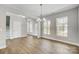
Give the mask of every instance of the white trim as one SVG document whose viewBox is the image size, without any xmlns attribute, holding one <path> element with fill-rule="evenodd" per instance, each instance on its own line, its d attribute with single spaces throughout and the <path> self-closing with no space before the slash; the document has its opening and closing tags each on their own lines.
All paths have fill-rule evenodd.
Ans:
<svg viewBox="0 0 79 59">
<path fill-rule="evenodd" d="M 64 40 L 56 38 L 44 36 L 41 37 L 46 38 L 50 40 L 53 40 L 65 43 L 77 46 L 79 46 L 79 43 L 74 42 L 69 40 Z"/>
</svg>

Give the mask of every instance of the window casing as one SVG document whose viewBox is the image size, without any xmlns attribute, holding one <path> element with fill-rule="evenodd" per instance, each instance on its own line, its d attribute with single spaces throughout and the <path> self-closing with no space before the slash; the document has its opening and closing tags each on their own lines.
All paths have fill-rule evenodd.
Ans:
<svg viewBox="0 0 79 59">
<path fill-rule="evenodd" d="M 33 31 L 33 22 L 31 21 L 27 21 L 27 31 L 28 33 L 32 33 Z M 28 18 L 28 20 L 29 20 L 29 19 Z"/>
<path fill-rule="evenodd" d="M 67 36 L 68 32 L 68 17 L 66 16 L 67 17 L 56 18 L 56 26 L 57 32 L 57 36 L 62 36 L 67 37 L 68 35 Z"/>
<path fill-rule="evenodd" d="M 50 34 L 50 20 L 45 20 L 47 19 L 43 18 L 43 33 L 46 34 Z"/>
</svg>

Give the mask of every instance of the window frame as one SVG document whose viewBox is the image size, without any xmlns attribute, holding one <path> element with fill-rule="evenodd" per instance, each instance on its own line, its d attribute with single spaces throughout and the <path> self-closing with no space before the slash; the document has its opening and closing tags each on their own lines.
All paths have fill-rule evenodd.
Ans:
<svg viewBox="0 0 79 59">
<path fill-rule="evenodd" d="M 51 23 L 50 20 L 45 20 L 47 19 L 43 18 L 43 34 L 49 34 L 47 35 L 51 34 L 50 31 L 50 27 Z"/>
<path fill-rule="evenodd" d="M 56 33 L 57 36 L 66 37 L 68 37 L 68 16 L 63 16 L 65 17 L 60 17 L 56 18 Z M 57 20 L 59 20 L 60 23 L 57 23 L 58 21 Z M 63 25 L 63 29 L 62 27 Z M 65 20 L 65 21 L 64 22 L 64 20 Z M 61 28 L 60 29 L 60 27 L 61 27 Z M 59 30 L 58 31 L 58 29 L 59 29 Z M 59 34 L 59 32 L 60 32 L 60 33 Z M 61 34 L 61 32 L 62 32 L 62 33 Z"/>
<path fill-rule="evenodd" d="M 27 19 L 27 30 L 28 34 L 33 32 L 33 21 L 32 23 L 31 19 Z"/>
</svg>

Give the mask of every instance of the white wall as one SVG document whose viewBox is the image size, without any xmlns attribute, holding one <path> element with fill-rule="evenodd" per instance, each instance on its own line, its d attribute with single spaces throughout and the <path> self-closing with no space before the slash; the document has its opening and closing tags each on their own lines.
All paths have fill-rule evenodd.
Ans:
<svg viewBox="0 0 79 59">
<path fill-rule="evenodd" d="M 27 24 L 26 19 L 21 17 L 22 24 L 21 31 L 22 31 L 21 34 L 22 37 L 26 37 L 27 35 Z"/>
<path fill-rule="evenodd" d="M 6 17 L 4 16 L 6 16 L 4 12 L 2 11 L 0 11 L 0 49 L 3 48 L 7 47 L 6 46 Z"/>
<path fill-rule="evenodd" d="M 52 14 L 44 17 L 47 17 L 45 18 L 51 21 L 51 35 L 48 35 L 56 39 L 58 37 L 58 39 L 56 40 L 61 40 L 61 39 L 62 38 L 62 40 L 66 41 L 75 42 L 75 43 L 79 43 L 79 40 L 77 34 L 78 36 L 78 30 L 79 32 L 78 27 L 78 8 L 75 8 L 73 9 L 61 12 L 54 14 Z M 68 16 L 68 37 L 67 38 L 63 37 L 60 37 L 59 38 L 56 34 L 56 18 L 61 17 L 65 17 L 63 16 Z"/>
<path fill-rule="evenodd" d="M 77 34 L 78 38 L 78 43 L 79 41 L 79 6 L 78 8 L 78 21 L 77 19 L 78 27 L 78 36 Z"/>
<path fill-rule="evenodd" d="M 24 18 L 20 16 L 14 15 L 10 15 L 10 38 L 25 37 L 27 33 L 26 30 L 26 22 L 25 18 Z"/>
</svg>

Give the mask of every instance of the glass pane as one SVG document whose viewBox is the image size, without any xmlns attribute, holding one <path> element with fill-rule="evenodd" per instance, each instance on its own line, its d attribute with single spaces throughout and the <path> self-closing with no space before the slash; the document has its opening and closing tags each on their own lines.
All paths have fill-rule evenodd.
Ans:
<svg viewBox="0 0 79 59">
<path fill-rule="evenodd" d="M 67 37 L 67 23 L 68 17 L 60 17 L 62 18 L 57 18 L 56 20 L 57 32 L 58 37 L 59 36 L 63 36 Z"/>
</svg>

